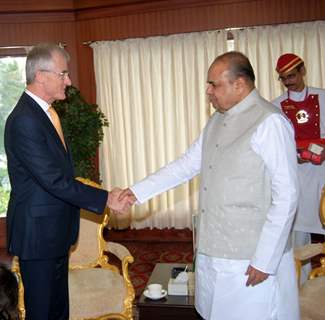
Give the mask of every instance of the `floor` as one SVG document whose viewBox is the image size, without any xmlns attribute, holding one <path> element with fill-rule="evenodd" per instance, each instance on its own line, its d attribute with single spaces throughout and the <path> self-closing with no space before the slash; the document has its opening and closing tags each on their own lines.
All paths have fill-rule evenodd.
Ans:
<svg viewBox="0 0 325 320">
<path fill-rule="evenodd" d="M 120 243 L 126 246 L 135 260 L 130 266 L 129 270 L 132 283 L 135 289 L 136 297 L 133 310 L 134 320 L 138 320 L 138 313 L 136 305 L 137 301 L 144 289 L 152 271 L 156 263 L 161 262 L 168 262 L 191 263 L 193 260 L 193 255 L 192 232 L 188 229 L 176 230 L 178 229 L 167 229 L 161 230 L 155 229 L 133 230 L 128 229 L 126 230 L 108 230 L 105 236 L 108 240 Z"/>
<path fill-rule="evenodd" d="M 136 305 L 137 300 L 145 288 L 148 279 L 156 263 L 161 262 L 168 262 L 191 263 L 193 258 L 192 232 L 188 229 L 179 230 L 173 229 L 166 229 L 162 230 L 154 229 L 146 229 L 144 230 L 127 230 L 115 231 L 111 230 L 107 231 L 106 236 L 109 240 L 121 243 L 127 247 L 135 259 L 134 263 L 129 266 L 130 276 L 136 292 L 136 298 L 134 306 L 134 320 L 138 320 L 138 315 Z M 7 253 L 5 248 L 0 248 L 0 262 L 10 266 L 11 258 Z M 312 242 L 320 242 L 324 241 L 324 237 L 320 235 L 312 235 Z M 312 260 L 313 267 L 319 266 L 319 257 Z"/>
</svg>

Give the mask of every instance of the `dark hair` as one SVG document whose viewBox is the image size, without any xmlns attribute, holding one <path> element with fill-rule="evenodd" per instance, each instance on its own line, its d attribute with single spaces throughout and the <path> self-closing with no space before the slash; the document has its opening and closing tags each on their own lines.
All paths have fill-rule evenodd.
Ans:
<svg viewBox="0 0 325 320">
<path fill-rule="evenodd" d="M 18 303 L 18 283 L 17 279 L 13 273 L 4 265 L 0 263 L 0 320 L 5 319 L 18 319 L 18 313 L 17 309 Z"/>
<path fill-rule="evenodd" d="M 217 57 L 213 63 L 213 64 L 217 62 L 223 62 L 228 64 L 229 75 L 231 80 L 234 80 L 240 77 L 244 78 L 247 81 L 253 84 L 254 84 L 255 80 L 255 76 L 254 71 L 249 60 L 243 53 L 236 51 L 232 51 L 225 53 Z"/>
</svg>

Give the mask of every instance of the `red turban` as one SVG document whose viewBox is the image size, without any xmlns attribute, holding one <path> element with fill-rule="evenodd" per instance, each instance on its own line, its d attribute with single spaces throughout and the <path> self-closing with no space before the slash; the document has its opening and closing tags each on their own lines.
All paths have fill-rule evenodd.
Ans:
<svg viewBox="0 0 325 320">
<path fill-rule="evenodd" d="M 286 73 L 292 70 L 298 66 L 299 65 L 303 63 L 303 60 L 298 56 L 292 53 L 287 53 L 280 56 L 277 62 L 276 69 L 277 72 L 280 73 Z"/>
</svg>

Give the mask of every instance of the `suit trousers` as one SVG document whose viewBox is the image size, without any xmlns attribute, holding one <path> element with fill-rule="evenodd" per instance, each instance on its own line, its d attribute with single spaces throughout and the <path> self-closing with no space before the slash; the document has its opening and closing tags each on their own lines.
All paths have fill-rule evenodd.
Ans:
<svg viewBox="0 0 325 320">
<path fill-rule="evenodd" d="M 52 259 L 36 260 L 20 260 L 20 268 L 22 279 L 24 286 L 24 297 L 26 312 L 26 320 L 67 320 L 69 317 L 69 302 L 68 279 L 68 255 L 61 257 Z"/>
</svg>

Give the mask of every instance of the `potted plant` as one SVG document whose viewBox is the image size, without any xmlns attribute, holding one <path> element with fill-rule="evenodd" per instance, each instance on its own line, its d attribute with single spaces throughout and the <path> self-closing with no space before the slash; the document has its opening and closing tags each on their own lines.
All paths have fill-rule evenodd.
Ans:
<svg viewBox="0 0 325 320">
<path fill-rule="evenodd" d="M 95 161 L 98 148 L 103 139 L 103 127 L 108 126 L 108 122 L 105 116 L 96 104 L 88 104 L 82 97 L 79 90 L 73 86 L 68 86 L 66 89 L 66 99 L 64 100 L 54 102 L 53 106 L 56 110 L 60 118 L 65 137 L 71 149 L 76 175 L 81 177 L 88 178 L 94 181 L 99 181 L 99 176 Z"/>
</svg>

